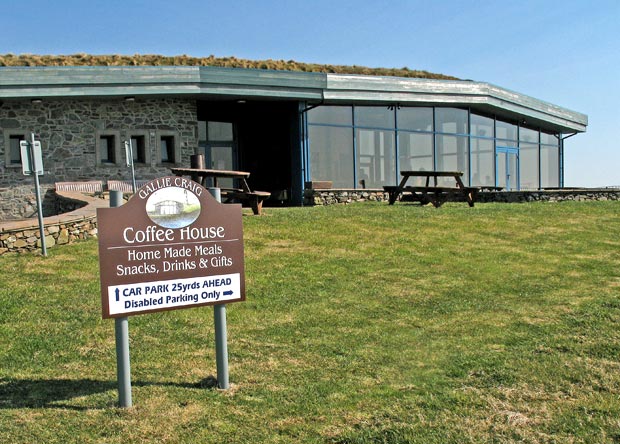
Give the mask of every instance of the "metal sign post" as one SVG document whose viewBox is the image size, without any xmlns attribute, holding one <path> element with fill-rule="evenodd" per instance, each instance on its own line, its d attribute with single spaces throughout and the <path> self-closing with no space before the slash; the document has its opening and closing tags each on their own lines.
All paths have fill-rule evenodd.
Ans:
<svg viewBox="0 0 620 444">
<path fill-rule="evenodd" d="M 115 318 L 115 335 L 117 363 L 117 377 L 119 397 L 119 406 L 125 408 L 132 407 L 132 402 L 131 382 L 130 369 L 129 339 L 128 328 L 128 317 Z M 110 191 L 110 207 L 120 207 L 123 203 L 123 195 L 121 191 Z"/>
<path fill-rule="evenodd" d="M 129 140 L 124 142 L 125 146 L 126 154 L 126 160 L 127 166 L 131 168 L 132 182 L 132 190 L 135 195 L 137 189 L 136 184 L 135 172 L 133 154 L 133 148 L 132 143 L 130 138 Z"/>
<path fill-rule="evenodd" d="M 34 175 L 38 220 L 42 252 L 43 256 L 47 256 L 46 242 L 45 237 L 43 218 L 42 202 L 41 200 L 39 180 L 38 176 L 43 174 L 42 154 L 40 141 L 35 141 L 35 134 L 31 132 L 31 137 L 30 141 L 20 141 L 20 147 L 22 162 L 23 174 L 28 175 L 32 174 Z"/>
</svg>

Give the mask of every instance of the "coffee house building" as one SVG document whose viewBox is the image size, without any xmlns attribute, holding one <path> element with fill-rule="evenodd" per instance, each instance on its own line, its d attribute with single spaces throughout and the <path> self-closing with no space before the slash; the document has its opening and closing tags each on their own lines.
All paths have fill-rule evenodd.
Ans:
<svg viewBox="0 0 620 444">
<path fill-rule="evenodd" d="M 156 66 L 98 67 L 78 66 L 70 67 L 0 67 L 0 192 L 3 198 L 0 220 L 30 216 L 20 213 L 20 199 L 32 194 L 32 178 L 23 175 L 20 142 L 35 133 L 42 146 L 44 173 L 40 180 L 43 188 L 52 189 L 57 181 L 128 180 L 131 174 L 126 165 L 124 141 L 132 141 L 136 178 L 144 180 L 169 175 L 171 167 L 189 167 L 192 154 L 204 154 L 207 168 L 248 171 L 251 189 L 271 192 L 271 204 L 302 205 L 305 188 L 317 182 L 328 183 L 335 189 L 377 189 L 398 183 L 401 170 L 438 170 L 463 171 L 463 181 L 469 186 L 500 187 L 505 190 L 534 190 L 563 187 L 564 150 L 568 138 L 586 130 L 588 116 L 535 98 L 483 82 L 190 66 Z"/>
</svg>

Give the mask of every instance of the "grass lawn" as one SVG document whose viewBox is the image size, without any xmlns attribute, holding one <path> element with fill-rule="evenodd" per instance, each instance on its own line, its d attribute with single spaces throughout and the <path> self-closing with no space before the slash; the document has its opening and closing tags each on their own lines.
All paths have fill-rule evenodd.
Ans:
<svg viewBox="0 0 620 444">
<path fill-rule="evenodd" d="M 116 368 L 113 320 L 102 320 L 96 240 L 51 249 L 48 259 L 35 255 L 0 256 L 0 442 L 13 443 L 472 443 L 537 442 L 546 443 L 620 443 L 620 202 L 586 203 L 478 204 L 472 209 L 463 204 L 447 204 L 439 209 L 405 204 L 363 204 L 312 208 L 266 209 L 264 217 L 244 217 L 247 301 L 227 306 L 231 391 L 215 390 L 210 381 L 215 373 L 213 310 L 207 307 L 129 317 L 134 408 L 117 409 Z"/>
</svg>

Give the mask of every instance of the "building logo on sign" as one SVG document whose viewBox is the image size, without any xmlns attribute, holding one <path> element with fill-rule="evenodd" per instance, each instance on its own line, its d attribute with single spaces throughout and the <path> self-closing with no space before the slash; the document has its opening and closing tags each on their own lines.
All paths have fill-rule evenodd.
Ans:
<svg viewBox="0 0 620 444">
<path fill-rule="evenodd" d="M 219 204 L 201 184 L 181 177 L 163 177 L 147 183 L 123 206 L 116 208 L 101 208 L 97 210 L 98 224 L 103 318 L 120 317 L 142 313 L 240 301 L 245 299 L 242 217 L 241 204 Z"/>
</svg>

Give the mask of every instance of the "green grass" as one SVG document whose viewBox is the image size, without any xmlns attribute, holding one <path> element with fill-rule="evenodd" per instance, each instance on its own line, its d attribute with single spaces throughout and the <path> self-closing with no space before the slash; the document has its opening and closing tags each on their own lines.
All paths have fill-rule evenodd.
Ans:
<svg viewBox="0 0 620 444">
<path fill-rule="evenodd" d="M 228 305 L 229 360 L 232 389 L 223 393 L 210 384 L 215 368 L 212 308 L 200 308 L 129 317 L 134 408 L 117 409 L 114 321 L 101 319 L 96 240 L 52 249 L 48 258 L 32 255 L 0 257 L 0 442 L 103 443 L 479 443 L 530 442 L 553 443 L 620 443 L 620 203 L 481 204 L 472 209 L 463 204 L 447 204 L 439 209 L 409 205 L 364 204 L 311 208 L 267 209 L 263 217 L 244 217 L 247 302 Z"/>
</svg>

